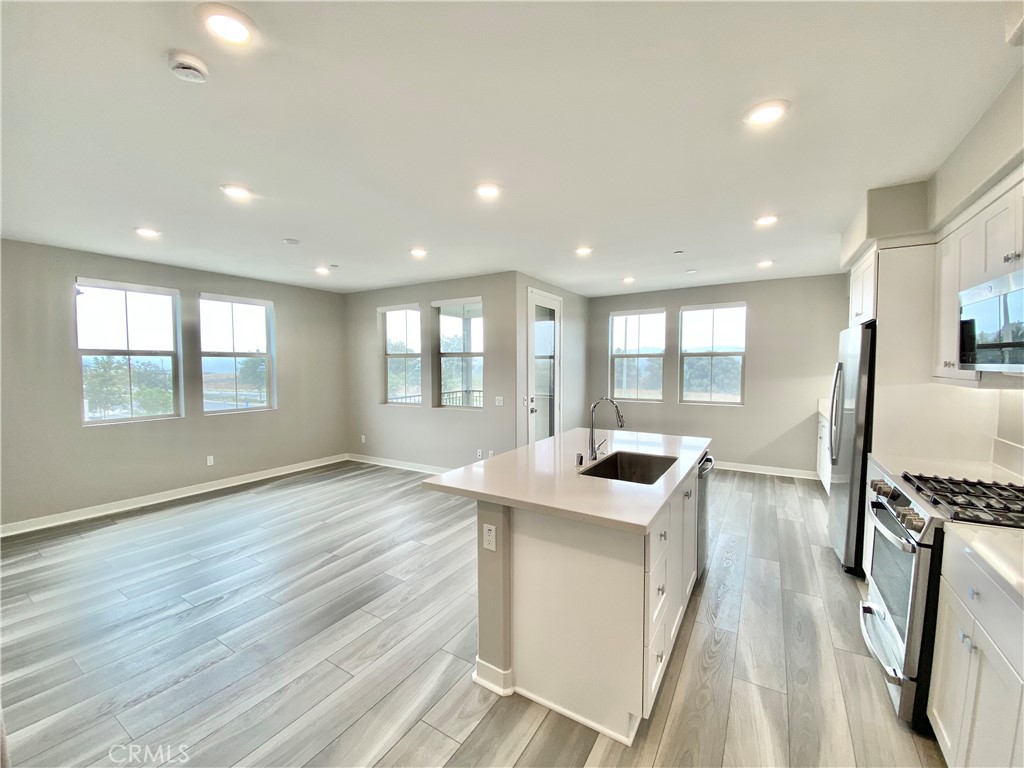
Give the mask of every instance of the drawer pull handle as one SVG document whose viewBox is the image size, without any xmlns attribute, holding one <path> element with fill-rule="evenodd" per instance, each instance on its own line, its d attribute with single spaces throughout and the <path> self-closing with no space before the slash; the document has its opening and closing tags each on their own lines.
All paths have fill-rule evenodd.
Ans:
<svg viewBox="0 0 1024 768">
<path fill-rule="evenodd" d="M 662 531 L 660 534 L 660 539 L 663 540 L 667 540 L 667 531 Z"/>
<path fill-rule="evenodd" d="M 973 645 L 970 636 L 968 635 L 961 629 L 959 632 L 959 639 L 962 644 L 966 643 L 968 653 L 971 653 L 973 650 Z"/>
<path fill-rule="evenodd" d="M 663 661 L 664 657 L 664 652 L 659 652 L 657 655 L 657 661 L 660 665 Z"/>
<path fill-rule="evenodd" d="M 665 585 L 662 585 L 657 588 L 658 595 L 664 595 L 665 593 Z"/>
<path fill-rule="evenodd" d="M 973 601 L 978 599 L 980 592 L 973 587 L 970 587 L 968 590 L 969 599 Z"/>
</svg>

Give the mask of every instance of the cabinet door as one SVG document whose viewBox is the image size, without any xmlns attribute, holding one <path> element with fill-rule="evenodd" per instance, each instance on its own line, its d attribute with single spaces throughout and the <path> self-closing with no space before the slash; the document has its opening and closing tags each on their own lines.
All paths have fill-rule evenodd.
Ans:
<svg viewBox="0 0 1024 768">
<path fill-rule="evenodd" d="M 983 210 L 953 235 L 959 236 L 960 270 L 960 290 L 975 286 L 1021 268 L 1022 262 L 1019 256 L 1021 252 L 1022 216 L 1021 187 L 1015 187 Z"/>
<path fill-rule="evenodd" d="M 964 722 L 960 740 L 960 752 L 956 764 L 966 766 L 1009 766 L 1015 754 L 1022 753 L 1018 743 L 1022 737 L 1021 706 L 1024 684 L 981 626 L 976 622 L 972 639 L 973 647 Z"/>
<path fill-rule="evenodd" d="M 862 298 L 862 315 L 858 321 L 862 323 L 875 319 L 875 283 L 876 261 L 874 253 L 871 253 L 868 257 L 864 266 L 861 280 Z"/>
<path fill-rule="evenodd" d="M 960 370 L 958 366 L 959 356 L 959 335 L 960 313 L 959 303 L 960 261 L 957 232 L 941 240 L 936 250 L 936 295 L 934 368 L 933 375 L 942 378 L 964 380 L 977 380 L 980 375 L 974 371 Z"/>
<path fill-rule="evenodd" d="M 697 523 L 698 491 L 696 473 L 696 469 L 686 481 L 683 497 L 682 518 L 683 533 L 682 537 L 683 545 L 682 568 L 682 608 L 685 609 L 697 578 Z"/>
<path fill-rule="evenodd" d="M 863 310 L 863 273 L 857 264 L 851 272 L 850 279 L 850 311 L 849 324 L 851 327 L 862 322 Z"/>
<path fill-rule="evenodd" d="M 995 204 L 984 220 L 986 280 L 1009 273 L 1021 267 L 1021 253 L 1019 245 L 1021 226 L 1021 204 L 1020 189 L 1015 188 Z"/>
<path fill-rule="evenodd" d="M 940 583 L 931 684 L 928 701 L 928 715 L 941 750 L 948 764 L 954 765 L 959 751 L 961 729 L 965 706 L 965 700 L 971 663 L 971 638 L 975 620 L 956 595 L 954 590 L 943 576 Z"/>
</svg>

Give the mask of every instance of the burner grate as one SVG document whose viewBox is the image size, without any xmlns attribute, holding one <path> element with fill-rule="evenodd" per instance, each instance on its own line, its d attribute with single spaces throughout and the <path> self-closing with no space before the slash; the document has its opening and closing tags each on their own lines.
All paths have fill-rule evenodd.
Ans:
<svg viewBox="0 0 1024 768">
<path fill-rule="evenodd" d="M 944 508 L 954 520 L 1024 528 L 1024 487 L 1008 483 L 1004 484 L 924 475 L 915 475 L 904 472 L 903 476 L 921 496 L 934 505 Z"/>
</svg>

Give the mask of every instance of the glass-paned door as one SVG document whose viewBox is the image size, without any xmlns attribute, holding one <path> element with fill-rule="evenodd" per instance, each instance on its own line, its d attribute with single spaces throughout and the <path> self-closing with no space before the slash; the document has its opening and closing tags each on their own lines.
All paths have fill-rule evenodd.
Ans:
<svg viewBox="0 0 1024 768">
<path fill-rule="evenodd" d="M 560 373 L 561 351 L 561 299 L 530 288 L 528 300 L 529 332 L 528 341 L 528 438 L 530 443 L 553 436 L 560 431 Z"/>
</svg>

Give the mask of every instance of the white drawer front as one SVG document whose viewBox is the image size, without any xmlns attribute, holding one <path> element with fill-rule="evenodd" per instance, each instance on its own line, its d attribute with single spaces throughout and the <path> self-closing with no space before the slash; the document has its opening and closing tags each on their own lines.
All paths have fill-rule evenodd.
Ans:
<svg viewBox="0 0 1024 768">
<path fill-rule="evenodd" d="M 961 539 L 948 535 L 943 555 L 942 572 L 957 596 L 982 626 L 1019 676 L 1024 676 L 1024 619 L 1024 614 L 998 586 L 971 560 Z"/>
<path fill-rule="evenodd" d="M 643 706 L 645 718 L 649 716 L 658 692 L 668 664 L 667 631 L 666 625 L 663 620 L 653 631 L 650 645 L 644 649 L 644 677 L 645 681 Z"/>
<path fill-rule="evenodd" d="M 666 503 L 653 522 L 650 531 L 646 534 L 647 540 L 645 549 L 646 553 L 645 569 L 649 572 L 663 554 L 671 538 L 670 523 L 670 503 Z"/>
<path fill-rule="evenodd" d="M 668 568 L 669 554 L 665 552 L 655 565 L 650 573 L 646 574 L 645 589 L 645 596 L 647 623 L 646 629 L 647 645 L 651 645 L 654 628 L 663 620 L 669 600 Z"/>
</svg>

